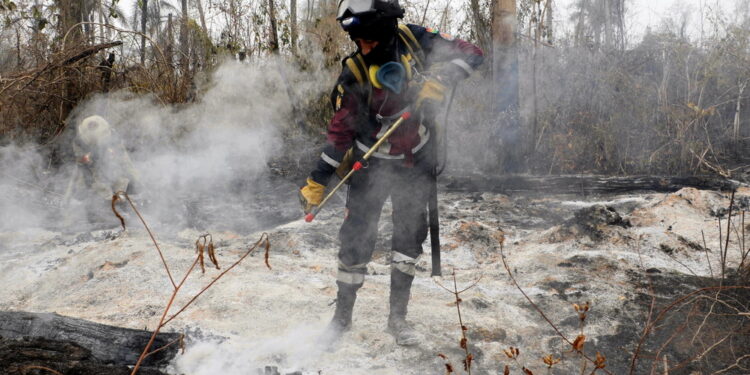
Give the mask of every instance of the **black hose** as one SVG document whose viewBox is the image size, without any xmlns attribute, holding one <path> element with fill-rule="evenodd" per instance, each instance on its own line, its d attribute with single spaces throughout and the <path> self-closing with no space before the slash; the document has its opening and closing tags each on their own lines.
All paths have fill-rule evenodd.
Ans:
<svg viewBox="0 0 750 375">
<path fill-rule="evenodd" d="M 440 150 L 440 160 L 437 164 L 435 168 L 435 175 L 438 176 L 443 172 L 446 166 L 447 162 L 447 140 L 448 122 L 449 116 L 455 96 L 455 92 L 458 84 L 456 82 L 452 88 L 449 100 L 444 117 L 443 124 L 443 128 L 442 135 L 438 135 L 438 141 L 442 140 L 442 150 Z M 440 146 L 440 142 L 436 142 L 436 147 Z"/>
</svg>

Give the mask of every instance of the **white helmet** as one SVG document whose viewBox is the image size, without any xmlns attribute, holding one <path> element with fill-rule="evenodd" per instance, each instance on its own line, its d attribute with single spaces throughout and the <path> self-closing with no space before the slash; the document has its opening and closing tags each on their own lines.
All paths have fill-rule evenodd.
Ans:
<svg viewBox="0 0 750 375">
<path fill-rule="evenodd" d="M 77 131 L 78 137 L 83 144 L 90 147 L 103 143 L 109 142 L 112 136 L 112 129 L 109 123 L 105 119 L 97 115 L 91 116 L 84 119 L 78 124 Z"/>
</svg>

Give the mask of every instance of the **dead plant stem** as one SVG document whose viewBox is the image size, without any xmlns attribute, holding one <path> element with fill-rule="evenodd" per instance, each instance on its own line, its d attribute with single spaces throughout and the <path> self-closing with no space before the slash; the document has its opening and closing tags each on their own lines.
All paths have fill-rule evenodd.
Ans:
<svg viewBox="0 0 750 375">
<path fill-rule="evenodd" d="M 176 339 L 164 345 L 159 348 L 152 351 L 146 354 L 145 358 L 164 350 L 171 346 L 184 340 L 185 336 L 184 334 L 180 334 L 180 336 Z"/>
<path fill-rule="evenodd" d="M 146 356 L 161 328 L 164 320 L 175 299 L 181 285 L 176 286 L 172 293 L 166 307 L 163 312 L 159 324 L 152 334 L 147 344 L 144 348 L 131 373 L 131 375 L 137 374 L 138 370 Z M 191 270 L 196 266 L 197 260 L 195 260 L 190 270 L 186 275 L 187 276 Z"/>
<path fill-rule="evenodd" d="M 146 230 L 150 237 L 160 257 L 167 274 L 172 285 L 175 290 L 178 288 L 175 282 L 161 250 L 152 232 L 145 221 L 141 214 L 132 201 L 127 193 L 121 191 L 116 193 L 117 195 L 121 194 L 125 196 L 131 207 L 136 214 Z"/>
<path fill-rule="evenodd" d="M 541 316 L 556 333 L 559 336 L 564 340 L 573 348 L 573 342 L 568 339 L 559 329 L 546 315 L 518 284 L 507 262 L 504 252 L 504 247 L 501 243 L 500 247 L 501 257 L 503 265 L 513 284 L 531 305 Z M 581 357 L 592 363 L 596 362 L 588 356 L 582 351 L 580 351 Z M 604 368 L 600 370 L 609 375 L 613 374 Z"/>
<path fill-rule="evenodd" d="M 742 289 L 750 290 L 750 286 L 724 286 L 720 285 L 715 287 L 706 287 L 695 290 L 675 300 L 667 306 L 662 309 L 653 321 L 649 320 L 644 330 L 644 332 L 641 336 L 632 357 L 630 370 L 629 374 L 634 374 L 635 368 L 639 354 L 647 336 L 655 326 L 657 322 L 661 321 L 668 312 L 692 297 L 701 293 L 712 291 L 722 291 Z"/>
<path fill-rule="evenodd" d="M 724 266 L 723 251 L 723 235 L 721 221 L 721 216 L 717 217 L 718 222 L 719 240 L 719 255 L 722 273 L 721 271 L 721 283 L 723 283 L 724 269 L 723 271 Z"/>
<path fill-rule="evenodd" d="M 703 230 L 701 230 L 702 237 L 704 246 L 704 253 L 706 257 L 707 262 L 711 276 L 712 280 L 714 278 L 714 274 L 710 260 L 709 253 L 708 255 L 709 250 L 706 242 L 705 235 Z"/>
<path fill-rule="evenodd" d="M 654 290 L 652 277 L 645 271 L 645 266 L 642 259 L 641 250 L 641 244 L 642 234 L 638 236 L 638 240 L 636 245 L 636 249 L 639 256 L 640 265 L 643 272 L 648 282 L 649 295 L 651 299 L 648 313 L 644 330 L 641 337 L 647 335 L 649 326 L 652 322 L 652 320 L 656 305 L 656 296 Z M 635 352 L 632 361 L 631 366 L 630 375 L 632 375 L 635 365 L 637 356 L 637 352 Z"/>
<path fill-rule="evenodd" d="M 208 289 L 212 286 L 222 277 L 245 259 L 249 255 L 256 250 L 258 246 L 262 244 L 266 244 L 266 249 L 269 242 L 267 233 L 263 233 L 260 239 L 251 247 L 247 250 L 243 256 L 217 276 L 190 300 L 178 311 L 165 321 L 162 323 L 160 323 L 160 328 L 167 324 L 175 318 L 181 313 L 199 297 Z M 193 268 L 195 266 L 198 260 L 197 258 L 195 263 L 194 261 Z"/>
<path fill-rule="evenodd" d="M 732 190 L 728 212 L 727 223 L 726 237 L 725 244 L 723 251 L 722 262 L 722 284 L 726 276 L 726 267 L 728 251 L 729 240 L 731 233 L 731 222 L 732 212 L 734 204 L 735 194 L 735 190 Z"/>
<path fill-rule="evenodd" d="M 468 348 L 468 342 L 466 336 L 466 328 L 463 323 L 460 305 L 461 300 L 457 286 L 456 274 L 454 269 L 452 273 L 453 279 L 454 289 L 454 293 L 456 300 L 456 305 L 458 318 L 462 335 L 462 344 L 465 354 L 465 359 L 467 374 L 471 375 L 471 369 L 470 354 Z"/>
<path fill-rule="evenodd" d="M 746 246 L 746 236 L 745 211 L 742 211 L 741 220 L 741 231 L 742 235 L 741 244 L 741 252 L 742 254 L 741 259 L 740 268 L 744 269 L 746 258 L 747 260 L 748 253 L 750 250 Z"/>
</svg>

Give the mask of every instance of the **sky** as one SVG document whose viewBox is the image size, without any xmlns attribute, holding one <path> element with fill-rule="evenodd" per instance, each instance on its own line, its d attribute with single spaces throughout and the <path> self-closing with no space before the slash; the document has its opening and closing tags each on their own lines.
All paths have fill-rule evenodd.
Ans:
<svg viewBox="0 0 750 375">
<path fill-rule="evenodd" d="M 701 9 L 704 9 L 704 17 L 708 17 L 709 13 L 715 13 L 714 10 L 718 10 L 727 17 L 731 17 L 737 3 L 744 0 L 626 0 L 626 26 L 632 41 L 638 40 L 648 28 L 657 29 L 663 25 L 663 20 L 669 16 L 679 19 L 684 13 L 688 19 L 688 34 L 692 38 L 700 38 L 700 27 Z M 555 0 L 559 22 L 565 22 L 571 12 L 571 6 L 579 0 Z M 704 21 L 704 28 L 710 27 Z M 564 23 L 563 27 L 569 27 Z"/>
</svg>

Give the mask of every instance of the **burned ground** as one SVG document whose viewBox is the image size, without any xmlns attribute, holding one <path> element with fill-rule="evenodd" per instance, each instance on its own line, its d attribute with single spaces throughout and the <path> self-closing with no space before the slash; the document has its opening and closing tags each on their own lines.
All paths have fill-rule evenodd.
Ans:
<svg viewBox="0 0 750 375">
<path fill-rule="evenodd" d="M 651 302 L 650 278 L 657 312 L 704 285 L 715 285 L 719 254 L 716 211 L 729 204 L 729 194 L 690 188 L 673 193 L 643 193 L 581 196 L 449 191 L 440 195 L 444 275 L 456 270 L 459 287 L 468 285 L 481 276 L 479 283 L 463 295 L 462 311 L 477 374 L 494 374 L 508 361 L 502 351 L 512 345 L 522 351 L 521 363 L 534 370 L 545 367 L 539 358 L 549 354 L 567 359 L 553 369 L 553 374 L 579 370 L 580 360 L 512 283 L 502 266 L 503 254 L 520 287 L 569 340 L 581 334 L 581 324 L 572 304 L 592 303 L 582 332 L 587 338 L 584 352 L 593 357 L 598 350 L 607 358 L 607 369 L 616 374 L 626 373 L 646 323 Z M 289 219 L 296 203 L 277 198 L 272 188 L 254 198 L 255 202 L 284 202 L 256 214 L 250 205 L 234 204 L 227 212 L 276 216 L 264 228 L 271 235 L 271 270 L 266 269 L 261 256 L 250 257 L 167 328 L 188 334 L 188 350 L 172 364 L 171 373 L 242 373 L 276 365 L 279 372 L 375 374 L 438 374 L 445 369 L 438 352 L 460 365 L 459 330 L 453 297 L 429 279 L 429 255 L 420 258 L 409 315 L 424 339 L 416 348 L 399 348 L 384 330 L 388 290 L 389 206 L 382 215 L 377 250 L 355 308 L 353 329 L 333 352 L 320 351 L 314 340 L 330 316 L 335 295 L 335 257 L 343 199 L 338 200 L 311 223 Z M 67 234 L 52 230 L 2 232 L 6 250 L 1 253 L 3 282 L 10 287 L 0 292 L 0 308 L 7 310 L 48 311 L 131 328 L 152 327 L 164 307 L 169 285 L 147 235 L 131 217 L 124 233 L 114 229 Z M 683 302 L 662 317 L 640 349 L 638 374 L 666 355 L 670 364 L 689 361 L 673 373 L 719 369 L 733 364 L 731 347 L 737 352 L 745 343 L 747 324 L 723 304 L 711 310 L 710 296 L 704 293 Z M 155 224 L 161 245 L 174 269 L 185 270 L 194 257 L 194 239 L 205 231 L 213 233 L 218 258 L 223 265 L 238 257 L 259 234 L 248 227 L 239 232 L 222 221 L 231 222 L 231 215 L 210 214 L 205 227 L 170 231 L 168 225 Z M 183 299 L 195 292 L 219 271 L 207 269 L 206 274 L 193 276 Z M 690 358 L 719 340 L 729 327 L 738 332 L 701 358 L 690 363 Z M 735 235 L 730 240 L 728 268 L 736 269 L 739 256 Z M 747 311 L 747 299 L 725 294 L 735 309 Z M 221 213 L 222 204 L 209 200 L 200 203 Z M 704 316 L 712 317 L 692 340 Z M 740 188 L 737 203 L 750 193 Z M 724 373 L 743 373 L 739 366 Z M 674 249 L 671 253 L 664 252 L 661 245 Z"/>
</svg>

